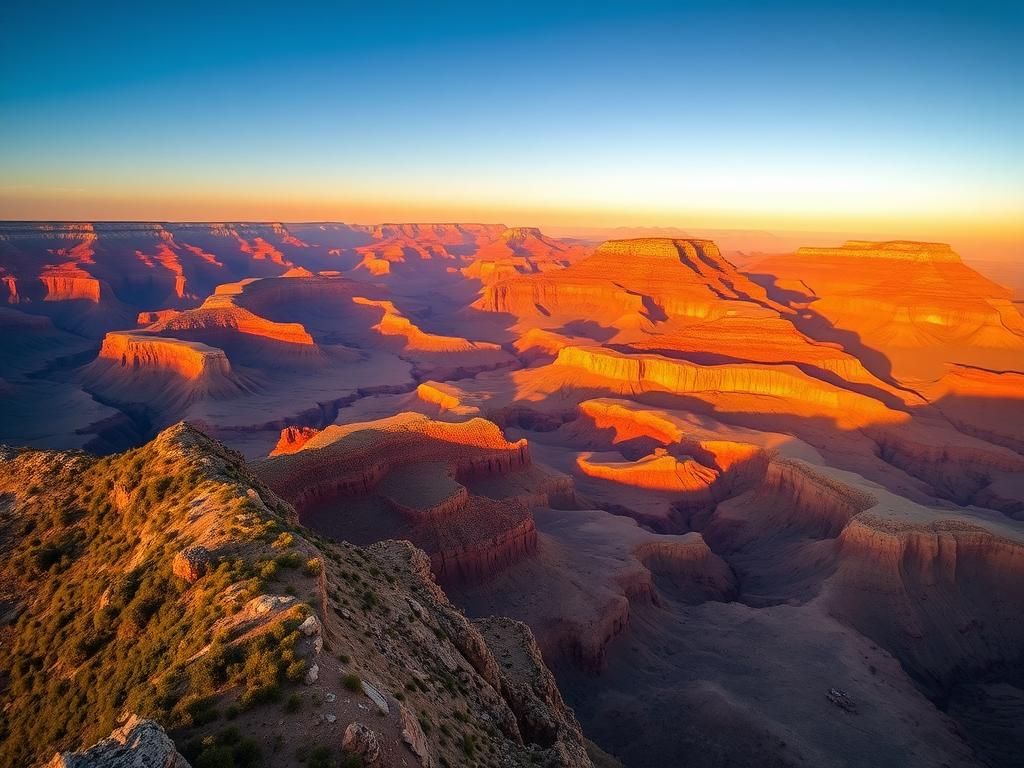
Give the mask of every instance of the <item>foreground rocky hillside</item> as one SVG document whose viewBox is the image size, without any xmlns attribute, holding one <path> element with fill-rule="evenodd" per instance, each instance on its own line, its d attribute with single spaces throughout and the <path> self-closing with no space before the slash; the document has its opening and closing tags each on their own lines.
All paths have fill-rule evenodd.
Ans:
<svg viewBox="0 0 1024 768">
<path fill-rule="evenodd" d="M 161 765 L 253 765 L 590 766 L 579 725 L 563 701 L 527 627 L 509 619 L 466 620 L 432 580 L 429 558 L 406 542 L 385 541 L 365 548 L 324 540 L 296 524 L 294 510 L 254 477 L 240 456 L 185 424 L 177 424 L 140 449 L 103 458 L 72 452 L 3 449 L 0 460 L 0 765 L 98 765 L 135 748 L 155 750 Z M 55 753 L 84 748 L 111 735 L 90 752 L 53 759 Z M 179 754 L 169 750 L 158 725 L 167 730 Z"/>
</svg>

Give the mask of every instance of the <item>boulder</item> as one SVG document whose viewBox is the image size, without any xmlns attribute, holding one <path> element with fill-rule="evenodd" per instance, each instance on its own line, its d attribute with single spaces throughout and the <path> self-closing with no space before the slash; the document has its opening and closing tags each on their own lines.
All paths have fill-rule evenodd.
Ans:
<svg viewBox="0 0 1024 768">
<path fill-rule="evenodd" d="M 321 631 L 320 623 L 315 615 L 310 615 L 299 625 L 298 629 L 302 634 L 308 636 L 319 635 Z"/>
<path fill-rule="evenodd" d="M 347 754 L 360 757 L 364 768 L 376 768 L 382 765 L 382 756 L 379 736 L 372 730 L 359 722 L 352 722 L 346 729 L 343 737 L 342 748 Z"/>
<path fill-rule="evenodd" d="M 175 555 L 172 566 L 173 574 L 191 584 L 203 576 L 209 568 L 211 556 L 208 550 L 200 545 L 194 545 L 186 548 Z"/>
</svg>

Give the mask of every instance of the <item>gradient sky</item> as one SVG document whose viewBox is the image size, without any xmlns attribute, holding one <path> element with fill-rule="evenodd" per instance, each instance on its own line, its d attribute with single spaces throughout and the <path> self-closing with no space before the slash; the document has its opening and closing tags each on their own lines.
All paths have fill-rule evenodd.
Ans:
<svg viewBox="0 0 1024 768">
<path fill-rule="evenodd" d="M 404 3 L 176 4 L 65 2 L 6 3 L 0 13 L 0 218 L 44 219 L 482 220 L 555 225 L 655 225 L 881 230 L 939 238 L 954 230 L 1024 239 L 1024 2 L 839 3 L 767 2 Z"/>
</svg>

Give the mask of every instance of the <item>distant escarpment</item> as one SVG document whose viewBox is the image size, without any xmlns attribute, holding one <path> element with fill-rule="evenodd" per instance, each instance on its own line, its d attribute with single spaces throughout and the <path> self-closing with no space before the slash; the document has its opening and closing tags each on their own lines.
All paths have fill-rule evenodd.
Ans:
<svg viewBox="0 0 1024 768">
<path fill-rule="evenodd" d="M 961 259 L 949 244 L 901 240 L 876 242 L 872 241 L 848 240 L 840 247 L 802 247 L 797 250 L 797 256 L 811 259 L 845 257 L 860 259 L 879 259 L 905 261 L 920 263 L 961 263 Z"/>
<path fill-rule="evenodd" d="M 968 267 L 948 245 L 905 241 L 879 242 L 851 241 L 838 248 L 802 248 L 792 255 L 774 256 L 757 261 L 748 268 L 751 275 L 799 312 L 794 321 L 809 337 L 840 343 L 863 360 L 875 374 L 912 383 L 929 382 L 942 376 L 948 364 L 955 363 L 997 370 L 1020 370 L 1024 356 L 1024 319 L 1012 301 L 1011 292 Z M 787 291 L 784 286 L 798 284 L 803 288 Z"/>
<path fill-rule="evenodd" d="M 486 286 L 475 306 L 485 311 L 510 313 L 519 317 L 534 317 L 539 313 L 546 317 L 586 318 L 602 316 L 610 320 L 629 315 L 659 320 L 671 317 L 710 318 L 729 313 L 731 301 L 752 302 L 754 307 L 773 306 L 763 289 L 750 281 L 722 256 L 714 243 L 706 240 L 676 240 L 665 238 L 610 241 L 603 244 L 590 256 L 550 275 L 524 275 L 496 281 Z"/>
</svg>

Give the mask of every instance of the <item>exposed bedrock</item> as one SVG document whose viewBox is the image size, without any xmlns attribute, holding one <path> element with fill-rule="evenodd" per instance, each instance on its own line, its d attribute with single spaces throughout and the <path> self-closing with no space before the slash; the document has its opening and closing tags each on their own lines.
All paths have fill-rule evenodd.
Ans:
<svg viewBox="0 0 1024 768">
<path fill-rule="evenodd" d="M 536 545 L 536 532 L 530 507 L 573 494 L 558 478 L 531 467 L 526 441 L 508 442 L 494 423 L 478 418 L 458 423 L 437 422 L 419 414 L 405 413 L 385 420 L 342 426 L 331 426 L 312 436 L 296 433 L 295 444 L 256 465 L 258 473 L 303 513 L 313 510 L 317 517 L 337 499 L 350 499 L 362 521 L 357 523 L 369 538 L 406 537 L 428 553 L 436 576 L 446 582 L 483 579 L 531 553 Z M 504 488 L 495 487 L 496 480 L 508 474 L 525 477 L 519 485 L 510 479 Z M 327 512 L 327 529 L 334 513 Z"/>
<path fill-rule="evenodd" d="M 894 654 L 930 697 L 941 704 L 950 687 L 959 682 L 1019 676 L 1024 672 L 1024 623 L 1020 619 L 1024 606 L 1024 547 L 1019 530 L 1005 537 L 998 532 L 954 517 L 938 517 L 920 522 L 906 522 L 868 513 L 855 519 L 840 535 L 840 564 L 837 572 L 830 580 L 826 597 L 831 611 Z"/>
<path fill-rule="evenodd" d="M 880 428 L 867 431 L 878 446 L 879 456 L 887 462 L 928 483 L 938 495 L 962 506 L 974 504 L 989 506 L 1014 517 L 1024 498 L 1004 497 L 990 489 L 994 479 L 1007 475 L 1018 476 L 1024 472 L 1024 457 L 1008 449 L 968 437 L 962 437 L 954 433 L 940 435 L 930 431 L 902 429 Z"/>
<path fill-rule="evenodd" d="M 476 307 L 485 311 L 510 313 L 519 316 L 549 316 L 606 317 L 613 320 L 624 315 L 644 316 L 652 320 L 663 320 L 670 317 L 713 318 L 728 314 L 736 308 L 729 302 L 746 301 L 750 310 L 768 306 L 786 311 L 768 300 L 764 290 L 739 273 L 721 254 L 713 241 L 695 239 L 642 238 L 606 241 L 589 257 L 551 275 L 522 275 L 494 282 L 486 286 Z"/>
<path fill-rule="evenodd" d="M 554 748 L 565 766 L 590 765 L 590 760 L 582 748 L 583 740 L 582 732 L 574 714 L 565 704 L 552 674 L 545 665 L 535 639 L 527 626 L 521 622 L 503 617 L 490 617 L 472 622 L 483 637 L 500 670 L 500 692 L 512 709 L 524 740 L 545 747 Z"/>
<path fill-rule="evenodd" d="M 737 585 L 735 575 L 727 563 L 714 553 L 701 537 L 693 537 L 691 541 L 655 540 L 642 543 L 635 548 L 634 554 L 650 571 L 659 590 L 669 593 L 673 598 L 694 604 L 710 600 L 729 601 L 737 597 Z"/>
<path fill-rule="evenodd" d="M 293 453 L 301 449 L 303 445 L 320 432 L 318 428 L 302 426 L 289 426 L 282 429 L 279 439 L 275 447 L 269 455 L 273 456 L 288 453 Z"/>
<path fill-rule="evenodd" d="M 291 454 L 275 456 L 258 464 L 261 476 L 300 511 L 311 502 L 372 491 L 392 469 L 423 462 L 442 462 L 449 466 L 451 475 L 461 483 L 477 477 L 508 472 L 527 467 L 531 463 L 526 440 L 509 443 L 493 423 L 481 418 L 475 418 L 458 424 L 432 421 L 421 414 L 405 413 L 388 419 L 352 425 L 327 427 L 302 445 L 301 449 Z"/>
<path fill-rule="evenodd" d="M 42 301 L 88 301 L 94 303 L 99 303 L 104 293 L 104 288 L 98 279 L 85 275 L 67 275 L 59 273 L 45 274 L 38 278 L 44 291 Z"/>
<path fill-rule="evenodd" d="M 265 319 L 244 308 L 233 306 L 220 306 L 209 300 L 198 309 L 175 312 L 149 313 L 156 316 L 148 330 L 155 332 L 165 332 L 171 335 L 178 333 L 227 332 L 269 340 L 291 345 L 310 347 L 314 345 L 313 339 L 300 323 L 279 323 Z"/>
<path fill-rule="evenodd" d="M 740 599 L 750 605 L 761 606 L 783 603 L 799 604 L 812 599 L 836 566 L 836 539 L 854 517 L 877 503 L 875 498 L 866 492 L 835 480 L 802 461 L 776 458 L 769 464 L 761 481 L 752 489 L 720 503 L 710 513 L 691 516 L 691 523 L 700 529 L 708 545 L 734 569 L 739 580 Z"/>
<path fill-rule="evenodd" d="M 444 527 L 448 530 L 433 530 L 429 538 L 436 540 L 437 546 L 430 554 L 432 570 L 440 582 L 448 584 L 458 581 L 479 582 L 531 554 L 536 548 L 537 534 L 533 517 L 525 506 L 516 502 L 499 502 L 472 496 L 460 509 L 453 510 L 449 519 L 436 521 L 437 528 Z"/>
<path fill-rule="evenodd" d="M 710 550 L 699 534 L 693 533 L 682 536 L 660 536 L 637 530 L 629 532 L 615 566 L 591 575 L 594 591 L 582 593 L 571 598 L 584 602 L 581 606 L 563 607 L 556 613 L 556 606 L 540 607 L 533 616 L 523 617 L 528 623 L 535 624 L 549 662 L 558 658 L 568 659 L 577 668 L 591 674 L 601 673 L 608 666 L 608 645 L 629 626 L 634 606 L 661 605 L 665 597 L 684 603 L 694 605 L 709 601 L 731 601 L 738 593 L 735 576 L 727 563 Z M 552 593 L 570 594 L 572 590 L 560 582 L 566 579 L 574 580 L 588 573 L 599 561 L 588 562 L 585 554 L 578 570 L 563 567 L 548 576 Z"/>
</svg>

